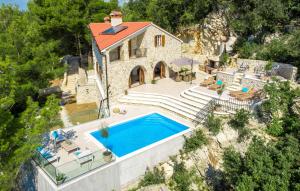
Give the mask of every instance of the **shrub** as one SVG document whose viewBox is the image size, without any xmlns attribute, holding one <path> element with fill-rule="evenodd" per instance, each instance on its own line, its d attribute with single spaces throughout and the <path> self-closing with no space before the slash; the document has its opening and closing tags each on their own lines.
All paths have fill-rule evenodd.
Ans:
<svg viewBox="0 0 300 191">
<path fill-rule="evenodd" d="M 186 138 L 186 140 L 184 146 L 184 151 L 186 152 L 190 152 L 196 150 L 204 145 L 208 144 L 208 139 L 205 135 L 201 129 L 197 129 L 191 136 L 192 137 Z"/>
<path fill-rule="evenodd" d="M 277 118 L 274 118 L 267 126 L 267 130 L 266 130 L 268 134 L 275 136 L 279 136 L 283 134 L 284 130 L 282 126 L 282 121 Z"/>
<path fill-rule="evenodd" d="M 250 112 L 249 112 L 244 109 L 240 109 L 239 111 L 238 109 L 234 116 L 229 122 L 229 125 L 233 128 L 238 131 L 239 136 L 238 141 L 240 142 L 244 140 L 244 139 L 249 137 L 250 131 L 250 130 L 246 128 L 246 124 L 247 126 L 249 124 L 249 120 Z"/>
<path fill-rule="evenodd" d="M 139 186 L 139 187 L 143 187 L 151 185 L 160 184 L 165 182 L 164 170 L 163 172 L 163 170 L 159 170 L 156 166 L 155 168 L 154 166 L 153 171 L 150 171 L 148 168 L 143 179 L 140 181 Z"/>
<path fill-rule="evenodd" d="M 244 109 L 239 109 L 241 110 L 237 110 L 234 116 L 229 122 L 230 126 L 237 130 L 240 129 L 245 128 L 245 126 L 249 123 L 249 119 L 250 113 Z"/>
<path fill-rule="evenodd" d="M 174 163 L 174 164 L 173 168 L 174 172 L 171 178 L 172 181 L 170 186 L 175 190 L 178 191 L 189 191 L 191 190 L 190 186 L 191 188 L 192 181 L 190 172 L 185 168 L 184 162 L 180 161 L 182 162 L 173 161 Z"/>
<path fill-rule="evenodd" d="M 206 129 L 207 127 L 211 133 L 212 132 L 213 135 L 217 135 L 219 132 L 221 128 L 222 124 L 222 120 L 219 118 L 215 117 L 213 113 L 212 113 L 210 114 L 209 114 L 204 125 L 205 125 Z"/>
<path fill-rule="evenodd" d="M 151 82 L 152 84 L 156 84 L 156 80 L 154 78 Z"/>
</svg>

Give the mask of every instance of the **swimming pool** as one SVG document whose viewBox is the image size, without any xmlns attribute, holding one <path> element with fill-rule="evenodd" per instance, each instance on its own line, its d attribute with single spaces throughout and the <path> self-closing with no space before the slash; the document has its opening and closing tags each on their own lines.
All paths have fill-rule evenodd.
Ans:
<svg viewBox="0 0 300 191">
<path fill-rule="evenodd" d="M 107 148 L 111 150 L 116 156 L 121 157 L 142 148 L 166 138 L 188 129 L 188 127 L 184 125 L 166 117 L 157 113 L 154 113 L 147 115 L 128 121 L 112 126 L 108 130 L 109 134 L 108 138 L 103 138 L 100 131 L 98 130 L 90 133 L 95 139 L 101 143 Z"/>
</svg>

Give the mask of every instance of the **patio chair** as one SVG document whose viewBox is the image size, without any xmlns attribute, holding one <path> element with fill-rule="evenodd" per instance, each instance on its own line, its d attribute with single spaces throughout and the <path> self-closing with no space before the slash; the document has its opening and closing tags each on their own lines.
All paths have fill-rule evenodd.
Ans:
<svg viewBox="0 0 300 191">
<path fill-rule="evenodd" d="M 213 90 L 217 90 L 221 88 L 223 84 L 224 83 L 220 80 L 219 80 L 214 84 L 209 86 L 208 89 Z"/>
<path fill-rule="evenodd" d="M 229 94 L 230 96 L 235 97 L 241 94 L 247 93 L 249 90 L 249 89 L 245 87 L 240 90 L 236 91 L 231 91 Z"/>
<path fill-rule="evenodd" d="M 206 87 L 215 83 L 215 80 L 212 78 L 207 78 L 209 79 L 205 79 L 202 83 L 201 81 L 200 86 Z"/>
</svg>

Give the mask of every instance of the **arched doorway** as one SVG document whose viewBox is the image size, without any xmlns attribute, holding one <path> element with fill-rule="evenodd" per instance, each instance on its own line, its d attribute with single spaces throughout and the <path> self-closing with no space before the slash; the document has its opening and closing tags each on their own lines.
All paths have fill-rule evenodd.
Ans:
<svg viewBox="0 0 300 191">
<path fill-rule="evenodd" d="M 141 85 L 145 83 L 145 76 L 144 72 L 145 73 L 144 69 L 140 66 L 137 66 L 133 68 L 130 74 L 129 79 L 129 88 L 130 88 L 135 85 Z"/>
<path fill-rule="evenodd" d="M 155 65 L 153 73 L 153 79 L 159 79 L 157 78 L 161 79 L 166 77 L 166 68 L 164 63 L 163 62 L 159 62 Z"/>
</svg>

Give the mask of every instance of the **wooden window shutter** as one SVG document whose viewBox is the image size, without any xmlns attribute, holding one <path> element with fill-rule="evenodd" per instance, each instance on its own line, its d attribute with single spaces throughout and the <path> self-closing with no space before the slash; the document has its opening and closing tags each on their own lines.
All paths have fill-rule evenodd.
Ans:
<svg viewBox="0 0 300 191">
<path fill-rule="evenodd" d="M 154 44 L 156 48 L 157 46 L 157 36 L 155 36 L 154 39 Z"/>
<path fill-rule="evenodd" d="M 129 57 L 133 56 L 132 55 L 132 44 L 130 39 L 128 42 L 128 47 Z"/>
<path fill-rule="evenodd" d="M 164 48 L 165 44 L 165 35 L 162 35 L 162 45 Z"/>
</svg>

